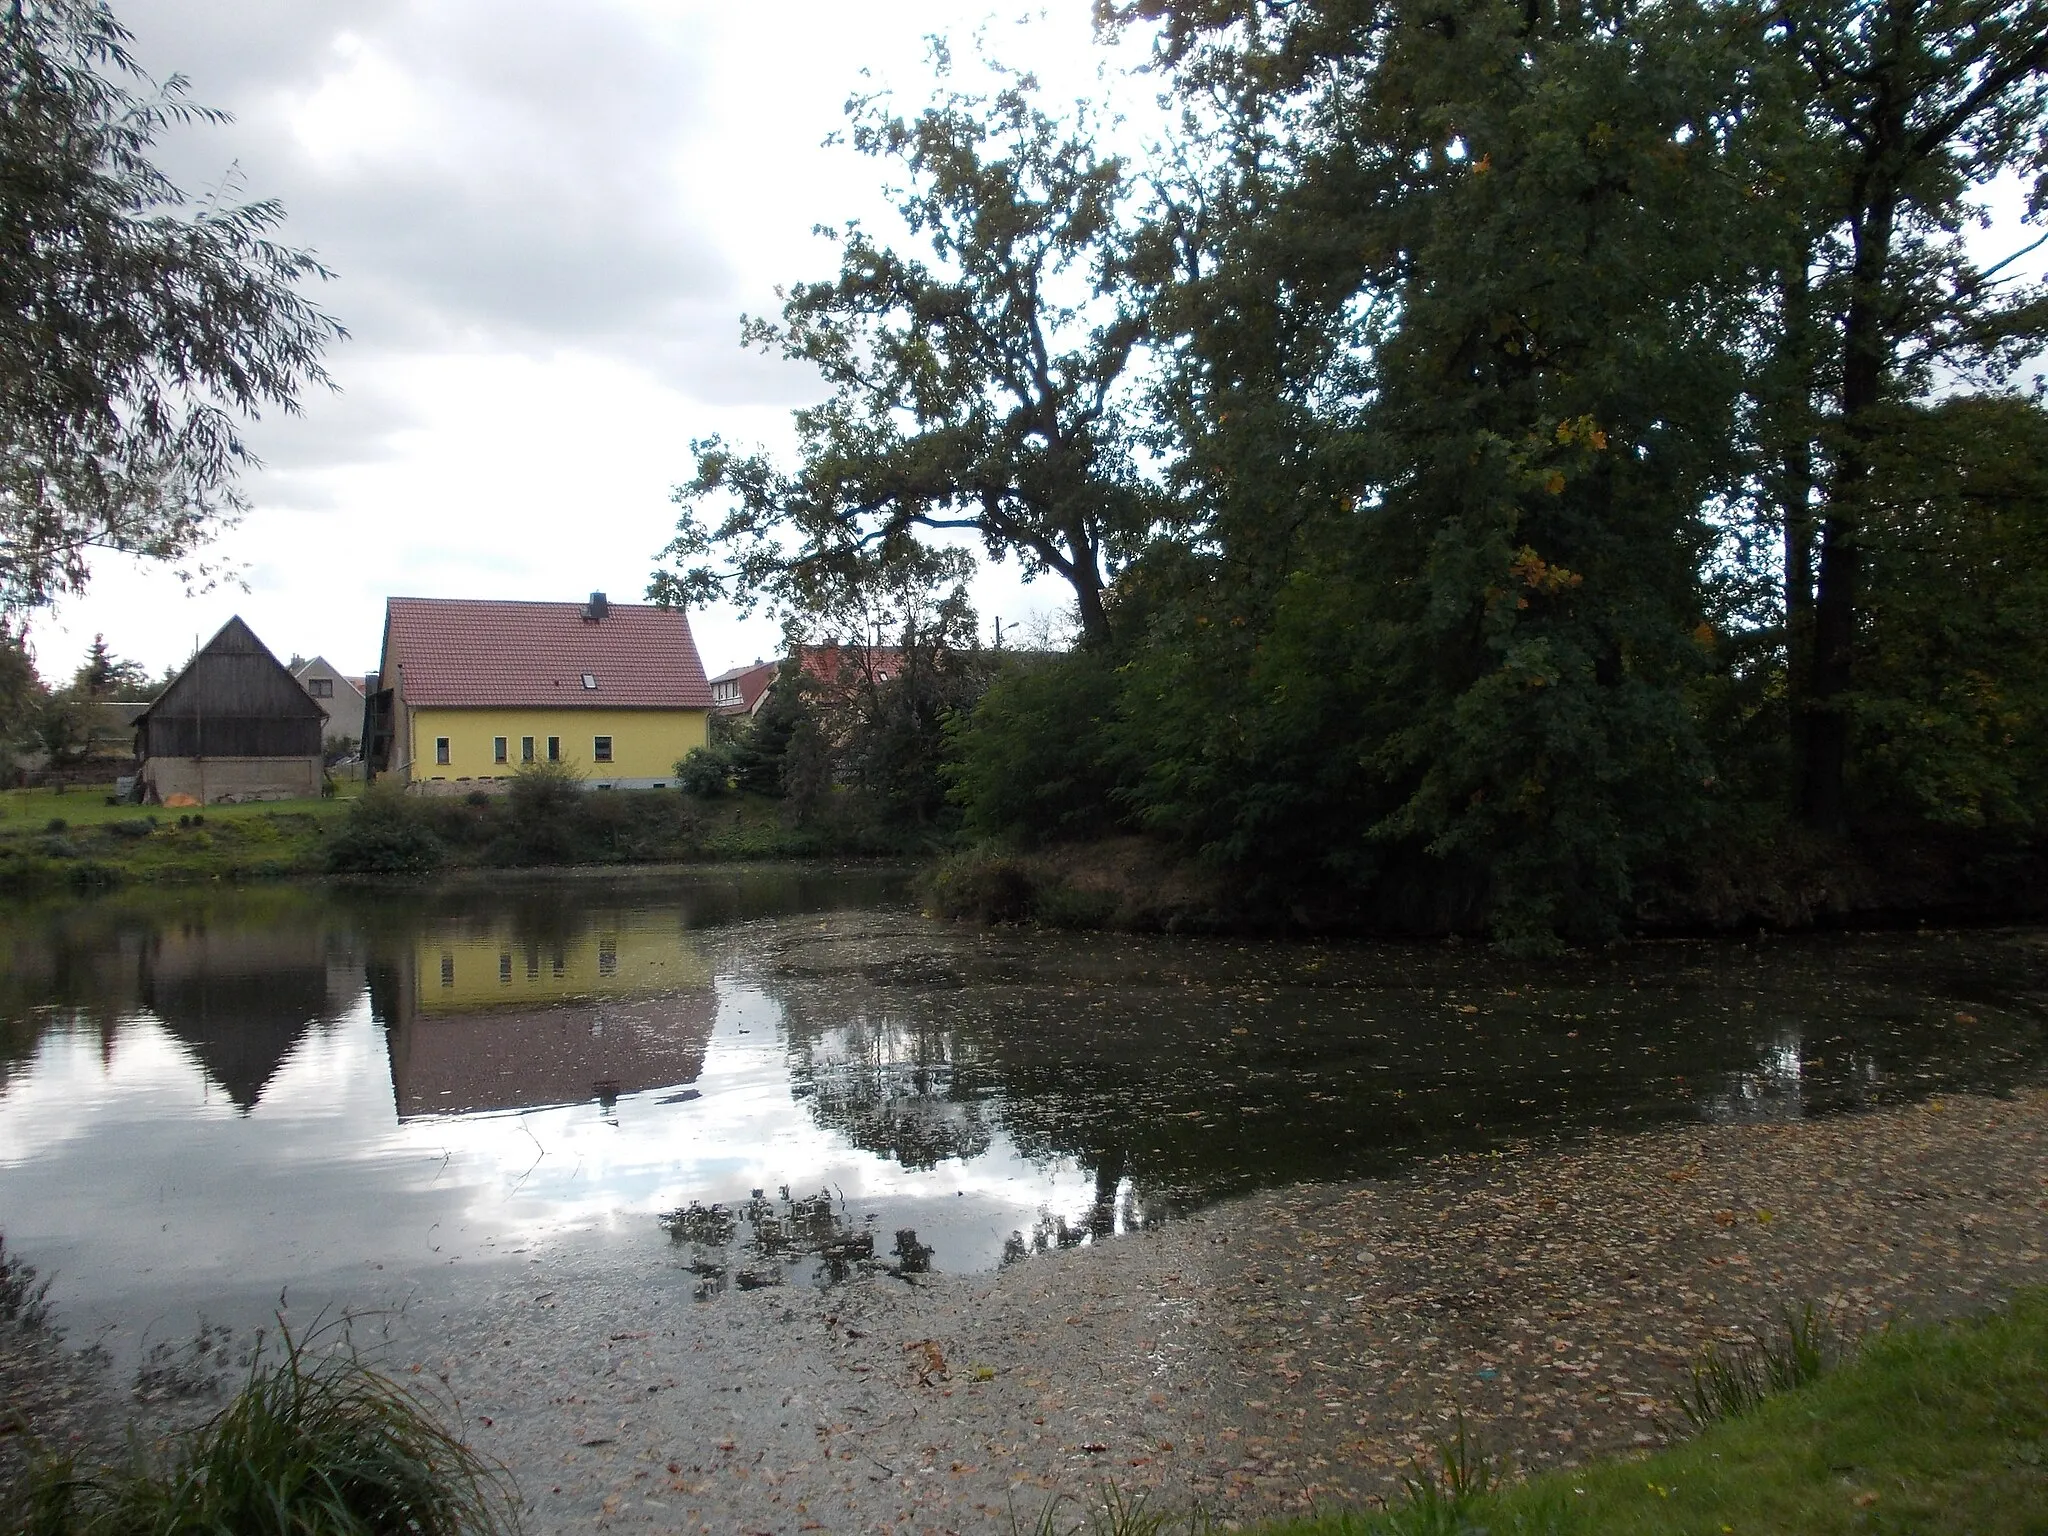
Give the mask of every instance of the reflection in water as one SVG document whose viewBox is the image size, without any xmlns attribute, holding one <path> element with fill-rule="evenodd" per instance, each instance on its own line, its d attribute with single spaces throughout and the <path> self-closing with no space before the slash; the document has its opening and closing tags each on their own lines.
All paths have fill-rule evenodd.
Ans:
<svg viewBox="0 0 2048 1536">
<path fill-rule="evenodd" d="M 391 1074 L 399 1118 L 508 1110 L 595 1100 L 610 1114 L 622 1095 L 692 1084 L 701 1073 L 718 1010 L 709 967 L 686 928 L 602 915 L 585 932 L 557 931 L 543 942 L 508 924 L 425 927 L 392 961 L 376 966 L 369 983 L 373 1016 L 387 1029 Z"/>
<path fill-rule="evenodd" d="M 1123 939 L 954 928 L 902 912 L 888 877 L 770 873 L 657 883 L 562 882 L 495 889 L 135 894 L 0 917 L 0 1203 L 10 1241 L 63 1273 L 59 1294 L 133 1319 L 169 1279 L 259 1289 L 322 1275 L 445 1264 L 552 1234 L 618 1232 L 691 1293 L 1014 1262 L 1036 1250 L 1093 1242 L 1258 1185 L 1389 1172 L 1415 1156 L 1597 1126 L 1823 1113 L 1941 1089 L 1995 1089 L 2043 1079 L 2044 940 L 2032 934 L 1886 935 L 1764 946 L 1674 945 L 1540 966 L 1442 950 Z"/>
<path fill-rule="evenodd" d="M 970 1160 L 987 1151 L 993 1134 L 985 1114 L 971 1050 L 943 1026 L 864 1012 L 842 1025 L 831 1026 L 793 1000 L 782 1009 L 790 1061 L 791 1094 L 822 1124 L 846 1136 L 852 1145 L 891 1160 L 908 1169 L 930 1169 L 947 1160 Z"/>
</svg>

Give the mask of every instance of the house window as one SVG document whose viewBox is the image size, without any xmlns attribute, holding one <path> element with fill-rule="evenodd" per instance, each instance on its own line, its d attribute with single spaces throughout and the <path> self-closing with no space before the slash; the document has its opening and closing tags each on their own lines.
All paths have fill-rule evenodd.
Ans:
<svg viewBox="0 0 2048 1536">
<path fill-rule="evenodd" d="M 512 956 L 510 952 L 501 952 L 499 959 L 499 981 L 501 985 L 509 985 L 512 980 Z"/>
<path fill-rule="evenodd" d="M 455 979 L 455 964 L 452 952 L 443 951 L 440 956 L 440 985 L 444 988 L 453 988 Z"/>
<path fill-rule="evenodd" d="M 618 967 L 616 939 L 600 940 L 598 959 L 599 963 L 599 975 L 608 977 L 616 975 Z"/>
<path fill-rule="evenodd" d="M 598 682 L 596 675 L 586 672 L 581 675 L 581 685 L 586 690 L 597 690 Z"/>
<path fill-rule="evenodd" d="M 532 763 L 535 759 L 535 738 L 529 737 L 522 737 L 521 759 L 522 763 Z"/>
<path fill-rule="evenodd" d="M 505 764 L 508 760 L 508 739 L 504 737 L 495 737 L 494 742 L 494 761 L 499 764 Z"/>
<path fill-rule="evenodd" d="M 435 761 L 437 765 L 447 765 L 451 762 L 450 753 L 450 738 L 444 737 L 437 737 L 435 744 Z"/>
<path fill-rule="evenodd" d="M 550 736 L 547 740 L 547 760 L 551 762 L 560 762 L 560 738 Z"/>
<path fill-rule="evenodd" d="M 594 745 L 593 754 L 595 762 L 606 763 L 613 761 L 613 738 L 608 735 L 594 737 Z"/>
<path fill-rule="evenodd" d="M 333 683 L 332 679 L 315 678 L 307 680 L 307 685 L 310 696 L 317 698 L 333 698 Z"/>
</svg>

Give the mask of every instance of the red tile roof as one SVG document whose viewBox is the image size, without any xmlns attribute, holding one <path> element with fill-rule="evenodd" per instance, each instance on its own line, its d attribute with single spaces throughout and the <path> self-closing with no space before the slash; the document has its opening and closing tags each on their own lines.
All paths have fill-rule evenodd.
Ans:
<svg viewBox="0 0 2048 1536">
<path fill-rule="evenodd" d="M 413 707 L 559 708 L 564 707 L 710 709 L 713 700 L 683 611 L 644 605 L 611 604 L 603 620 L 591 622 L 584 603 L 388 598 L 384 660 L 387 686 L 397 680 L 387 674 L 402 670 L 404 699 Z M 585 673 L 596 679 L 595 689 L 582 686 Z"/>
</svg>

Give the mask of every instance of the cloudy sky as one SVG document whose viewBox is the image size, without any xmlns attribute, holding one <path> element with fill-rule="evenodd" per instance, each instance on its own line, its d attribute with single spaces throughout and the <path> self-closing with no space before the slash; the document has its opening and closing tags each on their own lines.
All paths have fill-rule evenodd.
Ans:
<svg viewBox="0 0 2048 1536">
<path fill-rule="evenodd" d="M 161 669 L 238 611 L 278 653 L 322 654 L 349 671 L 374 667 L 385 595 L 638 599 L 675 516 L 667 494 L 690 470 L 693 437 L 787 444 L 789 410 L 817 393 L 806 372 L 738 348 L 739 315 L 774 311 L 776 284 L 829 275 L 834 255 L 811 226 L 882 214 L 875 165 L 823 144 L 851 91 L 884 84 L 913 107 L 929 93 L 924 38 L 986 31 L 995 54 L 1037 70 L 1058 94 L 1097 94 L 1106 57 L 1089 36 L 1089 0 L 1045 0 L 1030 11 L 946 0 L 784 0 L 752 5 L 672 0 L 115 0 L 145 69 L 188 76 L 195 99 L 233 112 L 233 125 L 186 132 L 164 146 L 163 161 L 189 190 L 206 190 L 232 169 L 246 196 L 283 199 L 291 242 L 310 247 L 339 275 L 318 297 L 353 333 L 329 359 L 339 392 L 309 397 L 302 419 L 261 422 L 252 437 L 266 467 L 247 481 L 254 511 L 211 552 L 240 566 L 245 584 L 190 598 L 168 572 L 104 559 L 89 592 L 38 621 L 32 640 L 45 675 L 67 674 L 97 631 L 120 653 Z M 717 611 L 692 616 L 710 671 L 772 650 L 775 626 Z M 1061 608 L 1060 590 L 995 571 L 976 593 L 983 614 L 1014 622 Z"/>
</svg>

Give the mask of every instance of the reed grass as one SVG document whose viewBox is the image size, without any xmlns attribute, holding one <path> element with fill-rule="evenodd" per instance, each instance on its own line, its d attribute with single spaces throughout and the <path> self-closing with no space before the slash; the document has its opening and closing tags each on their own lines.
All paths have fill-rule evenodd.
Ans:
<svg viewBox="0 0 2048 1536">
<path fill-rule="evenodd" d="M 496 1536 L 517 1531 L 517 1506 L 506 1474 L 477 1455 L 443 1424 L 433 1406 L 347 1354 L 317 1357 L 286 1332 L 277 1355 L 258 1357 L 241 1389 L 223 1411 L 158 1454 L 136 1442 L 126 1465 L 83 1470 L 62 1457 L 44 1458 L 31 1469 L 7 1524 L 14 1536 L 402 1536 Z"/>
</svg>

